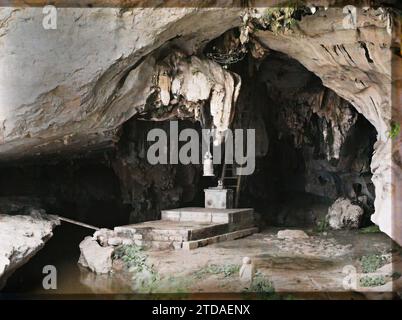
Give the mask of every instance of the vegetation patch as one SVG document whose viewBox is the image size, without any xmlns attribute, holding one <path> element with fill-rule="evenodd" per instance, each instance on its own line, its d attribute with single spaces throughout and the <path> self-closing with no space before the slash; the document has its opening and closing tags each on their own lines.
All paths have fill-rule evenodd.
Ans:
<svg viewBox="0 0 402 320">
<path fill-rule="evenodd" d="M 234 274 L 238 274 L 240 269 L 240 265 L 234 264 L 218 265 L 212 264 L 200 269 L 194 273 L 195 278 L 199 279 L 204 277 L 204 276 L 212 274 L 217 275 L 221 274 L 222 275 L 226 278 L 226 277 L 230 277 L 234 275 Z"/>
<path fill-rule="evenodd" d="M 305 15 L 310 14 L 310 9 L 305 5 L 304 1 L 288 1 L 287 3 L 283 3 L 281 7 L 270 7 L 265 10 L 260 16 L 251 16 L 251 21 L 256 30 L 254 31 L 263 30 L 269 30 L 276 34 L 281 33 L 285 33 L 291 30 L 292 27 Z"/>
<path fill-rule="evenodd" d="M 384 276 L 365 276 L 361 278 L 360 279 L 360 286 L 363 287 L 374 287 L 384 285 L 386 284 L 386 280 Z"/>
<path fill-rule="evenodd" d="M 327 231 L 330 230 L 330 227 L 328 219 L 325 216 L 324 218 L 318 221 L 315 228 L 315 231 L 319 233 L 322 233 Z"/>
<path fill-rule="evenodd" d="M 290 29 L 296 22 L 294 15 L 296 11 L 296 7 L 281 7 L 283 8 L 275 7 L 271 7 L 266 9 L 260 21 L 264 28 L 270 30 L 275 33 L 282 32 Z"/>
<path fill-rule="evenodd" d="M 391 139 L 396 139 L 399 135 L 401 131 L 401 125 L 399 123 L 393 122 L 391 123 L 391 127 L 388 134 Z"/>
<path fill-rule="evenodd" d="M 374 225 L 370 226 L 363 228 L 359 230 L 359 233 L 363 234 L 376 233 L 380 233 L 381 231 L 377 225 Z"/>
<path fill-rule="evenodd" d="M 114 254 L 113 259 L 119 259 L 124 262 L 127 269 L 132 272 L 141 272 L 145 270 L 149 270 L 153 268 L 146 263 L 147 256 L 141 247 L 134 245 L 122 245 L 115 250 Z"/>
<path fill-rule="evenodd" d="M 250 293 L 255 293 L 257 294 L 259 298 L 263 299 L 272 300 L 276 300 L 280 299 L 280 297 L 275 291 L 274 285 L 272 281 L 269 280 L 266 276 L 259 272 L 258 271 L 255 275 L 251 284 L 249 287 L 245 288 L 245 292 Z"/>
<path fill-rule="evenodd" d="M 380 254 L 371 254 L 367 255 L 363 255 L 360 261 L 362 267 L 362 271 L 365 273 L 372 273 L 374 272 L 387 263 L 387 258 Z"/>
<path fill-rule="evenodd" d="M 190 280 L 176 277 L 163 277 L 155 270 L 153 265 L 149 265 L 147 261 L 148 256 L 147 256 L 142 248 L 135 245 L 122 245 L 115 250 L 113 258 L 123 261 L 128 271 L 132 273 L 132 287 L 134 292 L 143 293 L 163 293 L 172 292 L 171 299 L 184 298 L 186 294 L 186 288 L 190 285 Z M 164 294 L 163 297 L 165 299 L 171 296 Z"/>
<path fill-rule="evenodd" d="M 159 287 L 160 277 L 153 267 L 147 263 L 147 256 L 141 247 L 134 245 L 122 245 L 115 250 L 114 254 L 113 259 L 119 259 L 123 261 L 126 267 L 129 272 L 133 273 L 132 279 L 133 283 L 132 287 L 135 292 L 141 292 L 150 293 L 155 291 Z"/>
</svg>

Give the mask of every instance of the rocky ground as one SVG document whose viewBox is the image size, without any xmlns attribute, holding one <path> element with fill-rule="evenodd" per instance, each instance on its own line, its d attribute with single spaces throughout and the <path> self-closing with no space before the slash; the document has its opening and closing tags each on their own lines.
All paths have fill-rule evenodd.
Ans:
<svg viewBox="0 0 402 320">
<path fill-rule="evenodd" d="M 135 292 L 144 293 L 179 293 L 191 296 L 206 293 L 214 293 L 218 295 L 245 294 L 252 292 L 263 294 L 269 293 L 267 297 L 278 298 L 335 298 L 340 296 L 349 299 L 372 298 L 391 298 L 397 287 L 401 285 L 402 256 L 401 251 L 387 236 L 381 233 L 362 233 L 358 231 L 332 231 L 320 233 L 311 230 L 301 231 L 281 231 L 278 235 L 278 229 L 273 228 L 243 239 L 219 243 L 195 250 L 127 252 L 121 260 L 114 261 L 115 275 L 119 275 L 119 281 L 130 281 L 130 275 L 122 276 L 125 264 L 131 266 L 131 270 L 142 269 L 140 273 L 134 273 L 131 288 L 125 288 L 123 293 Z M 255 271 L 253 283 L 239 280 L 239 272 L 244 257 L 251 258 Z M 98 281 L 88 282 L 88 277 L 84 278 L 86 285 L 99 284 L 102 277 L 104 285 L 108 276 L 97 275 Z M 386 283 L 378 285 L 375 280 L 383 276 Z M 97 286 L 97 293 L 105 292 L 103 286 Z M 358 281 L 346 283 L 351 276 Z M 107 283 L 108 290 L 110 294 L 111 283 Z"/>
<path fill-rule="evenodd" d="M 78 267 L 79 250 L 73 246 L 84 238 L 80 231 L 75 235 L 74 230 L 82 230 L 73 226 L 61 226 L 60 230 L 68 231 L 70 236 L 70 244 L 65 243 L 65 232 L 56 232 L 55 236 L 32 261 L 17 272 L 18 278 L 10 279 L 8 287 L 2 293 L 39 294 L 110 294 L 118 298 L 132 298 L 133 293 L 153 293 L 162 297 L 185 298 L 253 298 L 257 292 L 257 298 L 332 299 L 342 298 L 349 299 L 388 299 L 397 296 L 389 291 L 396 291 L 401 284 L 402 262 L 401 249 L 383 233 L 364 233 L 360 230 L 348 231 L 330 231 L 322 232 L 304 229 L 297 232 L 274 228 L 269 228 L 246 238 L 219 243 L 189 251 L 179 250 L 139 250 L 133 247 L 113 253 L 113 272 L 109 274 L 97 274 L 84 267 Z M 54 264 L 58 271 L 58 290 L 47 291 L 42 288 L 42 267 L 47 264 Z M 254 265 L 255 273 L 253 285 L 246 281 L 240 281 L 239 273 L 244 257 L 249 257 Z M 362 283 L 353 283 L 353 271 Z M 130 273 L 126 267 L 132 268 Z"/>
<path fill-rule="evenodd" d="M 364 256 L 374 254 L 389 254 L 393 248 L 390 240 L 382 234 L 372 234 L 362 235 L 355 231 L 341 232 L 333 232 L 325 234 L 313 234 L 308 238 L 292 238 L 278 239 L 276 230 L 272 229 L 243 239 L 218 244 L 192 251 L 175 251 L 168 254 L 161 252 L 149 252 L 149 260 L 162 275 L 174 275 L 177 280 L 182 276 L 191 292 L 237 292 L 245 290 L 245 284 L 239 281 L 238 272 L 226 273 L 224 272 L 235 265 L 240 266 L 244 256 L 250 257 L 259 273 L 271 281 L 276 292 L 287 292 L 291 293 L 304 292 L 340 292 L 345 291 L 343 284 L 346 274 L 342 272 L 345 267 L 350 265 L 356 267 L 357 272 L 361 272 L 361 266 L 360 259 Z M 213 265 L 221 266 L 222 272 L 214 272 Z M 401 259 L 400 252 L 397 260 Z"/>
</svg>

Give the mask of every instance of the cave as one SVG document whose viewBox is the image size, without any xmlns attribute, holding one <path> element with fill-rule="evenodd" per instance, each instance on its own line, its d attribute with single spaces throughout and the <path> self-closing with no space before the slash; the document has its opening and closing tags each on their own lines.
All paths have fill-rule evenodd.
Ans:
<svg viewBox="0 0 402 320">
<path fill-rule="evenodd" d="M 1 294 L 42 292 L 43 265 L 55 265 L 63 276 L 59 283 L 60 293 L 132 293 L 134 277 L 120 265 L 132 253 L 149 260 L 158 270 L 158 281 L 171 277 L 186 265 L 194 279 L 223 273 L 230 281 L 220 292 L 239 292 L 240 288 L 230 277 L 251 265 L 278 282 L 281 292 L 299 295 L 304 298 L 330 291 L 337 297 L 361 298 L 363 290 L 347 290 L 343 285 L 343 267 L 356 264 L 364 269 L 364 257 L 377 257 L 381 264 L 376 270 L 392 261 L 392 253 L 400 251 L 399 213 L 390 212 L 391 185 L 399 185 L 396 178 L 390 182 L 389 148 L 399 144 L 390 140 L 390 115 L 388 98 L 381 52 L 393 45 L 381 32 L 380 45 L 362 41 L 371 35 L 359 33 L 363 40 L 355 41 L 349 34 L 341 45 L 338 38 L 328 39 L 320 21 L 341 19 L 340 11 L 321 8 L 317 11 L 296 10 L 291 17 L 304 28 L 303 22 L 313 29 L 302 37 L 278 33 L 259 16 L 246 13 L 240 26 L 234 15 L 229 15 L 219 28 L 215 27 L 199 36 L 197 32 L 186 34 L 187 23 L 193 18 L 187 16 L 148 48 L 138 49 L 134 55 L 123 44 L 122 55 L 97 74 L 98 61 L 88 65 L 87 74 L 82 75 L 79 68 L 70 74 L 72 78 L 35 97 L 35 102 L 21 104 L 25 112 L 1 115 L 5 120 L 0 135 L 0 207 L 1 216 L 23 216 L 12 227 L 37 219 L 48 228 L 34 252 L 16 260 L 0 281 Z M 196 149 L 198 162 L 149 163 L 149 150 L 158 140 L 149 138 L 149 132 L 163 132 L 172 137 L 172 123 L 177 123 L 179 133 L 188 130 L 201 137 L 204 129 L 215 129 L 206 145 L 215 160 L 218 146 L 223 157 L 206 168 L 202 136 Z M 246 138 L 241 141 L 243 155 L 252 151 L 255 163 L 251 174 L 238 174 L 245 164 L 225 163 L 232 142 L 226 133 L 237 131 L 247 133 L 252 130 L 254 139 L 251 147 Z M 206 199 L 208 191 L 224 191 L 225 203 L 215 212 L 227 214 L 228 223 L 214 221 L 215 208 Z M 177 142 L 169 140 L 158 149 L 157 156 L 168 155 L 193 141 L 180 138 Z M 104 262 L 91 262 L 91 250 L 109 250 Z M 364 12 L 364 19 L 377 27 L 379 12 Z M 198 289 L 184 284 L 196 292 L 211 289 L 214 278 L 209 278 Z M 219 15 L 219 10 L 207 13 L 200 10 L 200 21 Z M 395 298 L 393 283 L 385 292 Z M 125 19 L 127 12 L 123 10 L 116 19 Z M 201 220 L 210 214 L 211 224 Z M 32 237 L 29 231 L 24 231 L 23 237 Z M 75 84 L 76 77 L 87 83 Z M 196 219 L 182 220 L 185 214 Z M 324 33 L 323 39 L 317 40 L 319 32 Z M 136 251 L 145 249 L 146 257 Z"/>
<path fill-rule="evenodd" d="M 366 225 L 374 209 L 375 189 L 371 180 L 370 166 L 376 134 L 375 128 L 347 102 L 323 85 L 320 79 L 306 69 L 301 64 L 285 55 L 271 51 L 259 67 L 258 73 L 247 79 L 242 72 L 242 76 L 251 87 L 243 86 L 244 90 L 240 93 L 239 103 L 244 103 L 243 112 L 258 115 L 250 118 L 244 117 L 238 122 L 238 126 L 248 123 L 249 127 L 255 127 L 257 138 L 256 145 L 262 149 L 257 151 L 257 163 L 255 173 L 246 179 L 240 204 L 246 208 L 253 204 L 257 212 L 263 212 L 262 217 L 268 225 L 302 227 L 311 226 L 323 219 L 328 210 L 328 205 L 340 197 L 349 198 L 356 202 L 364 201 Z M 245 65 L 243 70 L 248 70 L 249 66 Z"/>
<path fill-rule="evenodd" d="M 324 86 L 320 79 L 295 60 L 284 54 L 271 50 L 254 71 L 258 61 L 248 56 L 230 66 L 230 71 L 238 73 L 243 80 L 233 122 L 233 128 L 256 128 L 256 164 L 254 173 L 243 178 L 238 207 L 254 207 L 266 225 L 296 227 L 311 227 L 324 218 L 330 204 L 340 197 L 349 198 L 364 207 L 365 225 L 369 224 L 370 217 L 374 210 L 375 189 L 371 180 L 370 165 L 376 139 L 376 129 L 346 101 Z M 131 119 L 123 124 L 118 142 L 111 147 L 84 154 L 76 154 L 71 157 L 55 156 L 51 158 L 1 167 L 1 198 L 20 200 L 21 206 L 29 206 L 29 201 L 48 212 L 56 212 L 63 216 L 107 228 L 118 225 L 160 219 L 160 210 L 185 206 L 201 206 L 203 202 L 203 189 L 216 184 L 222 173 L 222 165 L 215 165 L 217 173 L 213 178 L 203 177 L 200 164 L 167 164 L 151 165 L 146 162 L 147 151 L 153 142 L 147 141 L 147 133 L 154 128 L 162 129 L 169 133 L 169 119 L 179 121 L 179 130 L 190 128 L 200 131 L 202 125 L 193 119 L 179 120 L 176 115 L 162 113 L 158 116 L 146 114 Z M 22 209 L 15 204 L 17 211 Z"/>
</svg>

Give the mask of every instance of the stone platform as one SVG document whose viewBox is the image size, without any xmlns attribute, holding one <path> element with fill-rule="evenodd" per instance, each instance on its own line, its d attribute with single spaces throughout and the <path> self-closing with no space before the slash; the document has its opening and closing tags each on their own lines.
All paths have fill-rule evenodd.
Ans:
<svg viewBox="0 0 402 320">
<path fill-rule="evenodd" d="M 140 246 L 148 248 L 163 249 L 167 249 L 171 248 L 188 250 L 214 243 L 227 240 L 232 240 L 250 235 L 259 231 L 255 226 L 253 209 L 218 209 L 196 208 L 192 207 L 167 210 L 162 210 L 162 220 L 151 221 L 135 224 L 116 227 L 109 235 L 102 235 L 107 239 L 102 242 L 108 241 L 110 246 L 116 243 L 128 243 L 131 241 Z"/>
</svg>

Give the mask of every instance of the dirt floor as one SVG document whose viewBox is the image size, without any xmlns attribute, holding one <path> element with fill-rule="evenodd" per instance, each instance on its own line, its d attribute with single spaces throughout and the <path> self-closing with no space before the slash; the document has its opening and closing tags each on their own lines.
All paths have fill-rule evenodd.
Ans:
<svg viewBox="0 0 402 320">
<path fill-rule="evenodd" d="M 114 273 L 107 275 L 98 275 L 84 268 L 78 266 L 79 249 L 78 244 L 85 236 L 81 229 L 70 226 L 65 226 L 58 231 L 41 252 L 13 275 L 3 293 L 6 297 L 15 294 L 27 296 L 40 294 L 43 299 L 47 295 L 52 298 L 56 294 L 61 297 L 73 294 L 75 298 L 88 298 L 93 294 L 108 294 L 112 298 L 133 299 L 133 293 L 150 293 L 163 294 L 160 298 L 223 299 L 227 298 L 236 299 L 250 298 L 267 299 L 381 299 L 400 298 L 393 292 L 402 283 L 402 250 L 383 233 L 371 233 L 363 234 L 359 231 L 332 231 L 321 233 L 304 230 L 310 237 L 305 239 L 282 240 L 277 237 L 278 231 L 283 229 L 271 228 L 245 238 L 215 244 L 189 251 L 179 250 L 156 251 L 150 250 L 141 251 L 139 263 L 150 268 L 152 274 L 145 275 L 145 281 L 134 273 L 126 272 L 125 265 L 116 260 Z M 56 265 L 58 272 L 58 290 L 47 291 L 42 288 L 42 267 L 48 264 Z M 253 284 L 239 281 L 239 271 L 244 257 L 249 257 L 256 268 Z M 369 277 L 368 286 L 352 286 L 360 283 L 359 278 Z M 363 273 L 365 267 L 369 269 L 377 274 Z M 64 240 L 66 233 L 70 235 L 68 243 Z M 387 283 L 373 281 L 379 277 Z"/>
<path fill-rule="evenodd" d="M 360 287 L 358 282 L 358 287 L 351 291 L 345 280 L 352 275 L 348 272 L 356 270 L 358 280 L 359 274 L 363 274 L 361 259 L 380 256 L 384 259 L 383 265 L 387 264 L 394 274 L 400 275 L 402 258 L 401 251 L 384 233 L 373 233 L 363 234 L 358 231 L 335 231 L 324 233 L 316 233 L 306 230 L 310 237 L 306 239 L 292 239 L 282 240 L 277 238 L 278 229 L 270 229 L 246 238 L 216 244 L 190 251 L 147 251 L 148 262 L 153 265 L 162 279 L 168 279 L 161 287 L 170 292 L 215 292 L 222 293 L 256 291 L 264 291 L 270 281 L 275 292 L 289 294 L 295 297 L 300 296 L 316 295 L 328 298 L 349 292 L 349 298 L 358 298 L 362 295 L 353 296 L 352 291 L 368 292 L 373 291 L 393 291 L 393 282 L 389 281 L 384 285 L 373 287 Z M 243 257 L 250 257 L 255 266 L 256 276 L 260 283 L 260 287 L 254 287 L 240 281 L 238 270 L 242 263 Z M 375 294 L 376 299 L 382 296 L 389 298 L 391 294 Z"/>
</svg>

